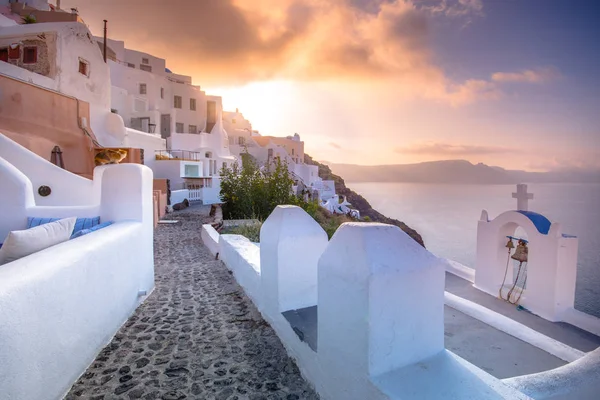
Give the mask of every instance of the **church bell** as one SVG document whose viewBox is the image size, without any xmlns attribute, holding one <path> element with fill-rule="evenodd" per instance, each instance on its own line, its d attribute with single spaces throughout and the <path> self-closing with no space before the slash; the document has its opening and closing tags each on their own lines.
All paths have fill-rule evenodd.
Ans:
<svg viewBox="0 0 600 400">
<path fill-rule="evenodd" d="M 504 246 L 509 249 L 513 249 L 514 247 L 514 245 L 512 239 L 509 238 L 507 244 Z"/>
<path fill-rule="evenodd" d="M 527 243 L 520 239 L 516 248 L 515 253 L 510 257 L 513 259 L 518 261 L 522 263 L 528 261 L 528 250 Z M 508 243 L 507 246 L 508 248 Z"/>
</svg>

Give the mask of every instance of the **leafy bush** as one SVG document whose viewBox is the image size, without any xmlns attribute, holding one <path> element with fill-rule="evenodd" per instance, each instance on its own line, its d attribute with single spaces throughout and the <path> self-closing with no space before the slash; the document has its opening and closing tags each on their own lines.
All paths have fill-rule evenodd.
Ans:
<svg viewBox="0 0 600 400">
<path fill-rule="evenodd" d="M 289 204 L 300 205 L 300 201 L 292 192 L 293 181 L 288 170 L 287 164 L 282 163 L 279 159 L 260 170 L 254 159 L 247 154 L 242 154 L 242 167 L 236 161 L 231 168 L 222 168 L 221 173 L 221 198 L 224 203 L 222 207 L 224 219 L 241 219 L 256 218 L 260 220 L 266 219 L 277 205 Z"/>
<path fill-rule="evenodd" d="M 262 222 L 258 222 L 260 223 L 243 225 L 232 227 L 226 228 L 220 233 L 225 234 L 236 234 L 244 236 L 251 241 L 256 243 L 260 242 L 260 230 L 262 226 Z"/>
<path fill-rule="evenodd" d="M 307 202 L 292 193 L 293 180 L 290 175 L 287 165 L 278 159 L 270 165 L 260 169 L 254 159 L 246 152 L 242 156 L 242 166 L 235 162 L 231 168 L 225 168 L 221 170 L 221 198 L 224 203 L 222 207 L 224 219 L 256 219 L 263 221 L 270 215 L 277 205 L 296 205 L 302 208 L 322 226 L 330 239 L 342 223 L 354 220 L 344 215 L 331 214 L 319 205 L 317 199 Z M 260 225 L 241 226 L 228 229 L 222 233 L 240 234 L 247 237 L 252 241 L 259 242 Z"/>
</svg>

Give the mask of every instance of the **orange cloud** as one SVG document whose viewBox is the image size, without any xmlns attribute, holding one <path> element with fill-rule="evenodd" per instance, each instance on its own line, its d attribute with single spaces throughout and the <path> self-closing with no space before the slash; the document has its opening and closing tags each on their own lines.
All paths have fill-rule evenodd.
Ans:
<svg viewBox="0 0 600 400">
<path fill-rule="evenodd" d="M 94 32 L 100 34 L 102 19 L 109 20 L 109 37 L 125 41 L 127 47 L 165 58 L 170 70 L 192 76 L 204 86 L 233 86 L 249 82 L 280 79 L 321 81 L 328 80 L 364 81 L 385 80 L 407 96 L 436 100 L 458 106 L 482 99 L 495 99 L 502 95 L 492 82 L 477 80 L 458 82 L 448 79 L 443 71 L 433 60 L 429 31 L 431 17 L 438 14 L 454 18 L 470 17 L 483 14 L 483 6 L 480 0 L 439 0 L 438 7 L 426 7 L 416 0 L 180 0 L 167 2 L 160 0 L 63 0 L 64 8 L 76 5 Z"/>
</svg>

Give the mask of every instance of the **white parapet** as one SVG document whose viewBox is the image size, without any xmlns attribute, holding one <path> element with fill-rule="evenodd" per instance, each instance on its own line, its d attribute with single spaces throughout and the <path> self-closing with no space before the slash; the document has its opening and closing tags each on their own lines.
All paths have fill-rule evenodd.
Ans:
<svg viewBox="0 0 600 400">
<path fill-rule="evenodd" d="M 209 224 L 202 225 L 201 238 L 203 242 L 213 256 L 216 256 L 219 251 L 219 233 Z"/>
<path fill-rule="evenodd" d="M 66 200 L 53 206 L 36 206 L 31 182 L 26 174 L 0 156 L 0 203 L 3 207 L 0 217 L 0 241 L 8 231 L 26 229 L 27 217 L 55 218 L 99 216 L 102 222 L 115 221 L 112 225 L 84 236 L 58 244 L 6 264 L 0 268 L 0 383 L 0 399 L 61 399 L 69 388 L 84 371 L 143 299 L 143 293 L 149 294 L 154 289 L 152 189 L 152 171 L 143 165 L 131 164 L 104 166 L 95 168 L 93 185 L 79 185 L 77 180 L 61 181 L 57 177 L 45 183 L 50 186 L 73 191 L 99 189 L 90 195 L 90 204 L 73 206 Z M 33 158 L 32 154 L 23 151 L 24 156 Z M 46 170 L 41 162 L 41 173 Z"/>
<path fill-rule="evenodd" d="M 600 347 L 585 356 L 569 364 L 555 369 L 534 374 L 515 377 L 503 380 L 505 383 L 536 399 L 569 400 L 573 399 L 582 400 L 597 400 L 600 396 Z"/>
<path fill-rule="evenodd" d="M 219 243 L 221 257 L 277 334 L 288 352 L 296 361 L 301 372 L 324 400 L 445 399 L 528 399 L 524 395 L 482 370 L 444 349 L 444 262 L 427 251 L 396 226 L 370 223 L 347 223 L 342 225 L 329 243 L 321 227 L 299 207 L 279 206 L 265 222 L 261 230 L 260 261 L 257 266 L 256 252 L 251 250 L 252 243 L 238 235 L 221 235 Z"/>
<path fill-rule="evenodd" d="M 261 276 L 265 299 L 265 305 L 273 308 L 280 312 L 313 306 L 317 304 L 317 263 L 328 242 L 327 234 L 317 222 L 298 206 L 277 206 L 261 227 Z"/>
<path fill-rule="evenodd" d="M 338 379 L 342 380 L 379 375 L 433 356 L 444 350 L 444 330 L 443 321 L 444 299 L 444 268 L 439 259 L 426 251 L 397 227 L 389 225 L 370 223 L 346 223 L 339 228 L 319 262 L 319 357 L 331 373 L 339 374 Z M 354 382 L 347 382 L 346 387 L 350 394 L 356 387 Z"/>
</svg>

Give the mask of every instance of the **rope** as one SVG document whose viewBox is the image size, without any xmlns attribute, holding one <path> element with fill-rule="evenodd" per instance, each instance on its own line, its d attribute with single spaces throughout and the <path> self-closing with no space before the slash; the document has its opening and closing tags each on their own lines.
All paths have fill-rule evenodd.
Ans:
<svg viewBox="0 0 600 400">
<path fill-rule="evenodd" d="M 523 287 L 522 287 L 518 297 L 514 303 L 510 303 L 513 304 L 518 304 L 523 293 L 526 285 L 527 278 L 526 269 L 524 271 L 525 276 L 523 284 Z"/>
<path fill-rule="evenodd" d="M 525 282 L 524 282 L 519 295 L 516 301 L 514 302 L 510 301 L 513 291 L 515 290 L 524 262 L 520 262 L 519 267 L 516 278 L 515 277 L 514 283 L 512 287 L 509 292 L 508 292 L 506 301 L 507 301 L 512 304 L 518 304 L 518 300 L 519 301 L 524 290 L 524 286 L 526 282 L 526 276 L 525 269 L 523 269 L 523 272 L 525 276 Z"/>
<path fill-rule="evenodd" d="M 502 284 L 499 290 L 499 297 L 504 300 L 508 300 L 504 298 L 502 294 L 502 291 L 504 287 L 507 275 L 507 273 L 510 261 L 511 250 L 509 247 L 508 251 L 507 262 L 505 270 L 505 272 Z"/>
</svg>

